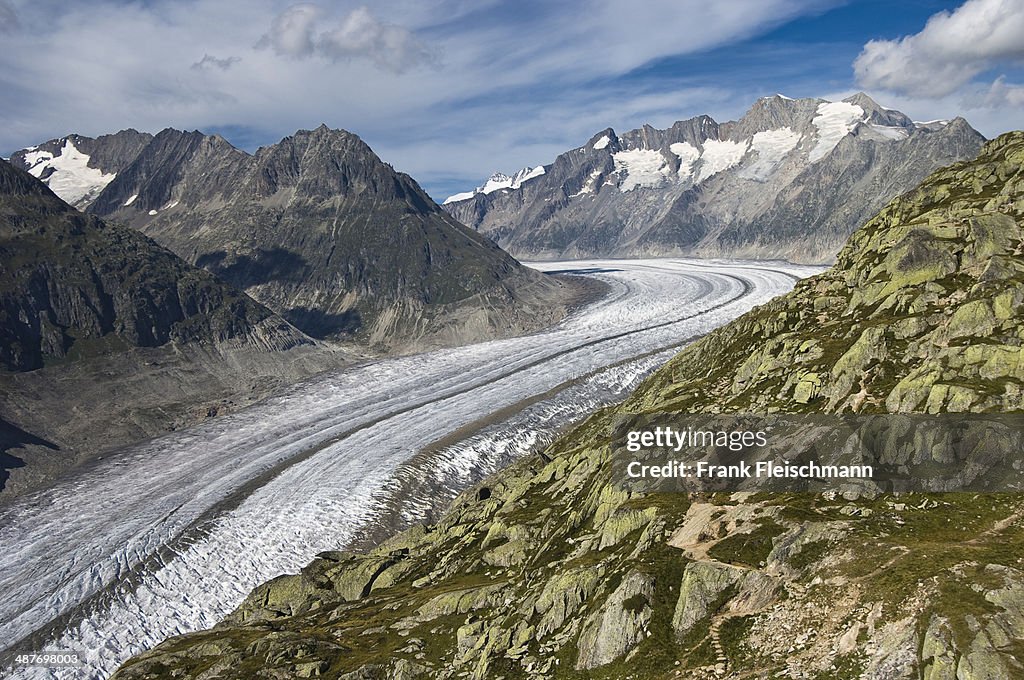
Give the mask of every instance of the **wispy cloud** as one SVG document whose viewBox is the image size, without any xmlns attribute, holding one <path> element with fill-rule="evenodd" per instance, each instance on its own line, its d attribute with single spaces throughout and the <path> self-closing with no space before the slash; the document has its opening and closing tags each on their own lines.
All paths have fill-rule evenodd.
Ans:
<svg viewBox="0 0 1024 680">
<path fill-rule="evenodd" d="M 307 57 L 313 54 L 316 46 L 316 24 L 325 12 L 314 4 L 298 4 L 289 8 L 275 17 L 272 22 L 269 31 L 262 36 L 255 46 L 259 49 L 270 48 L 279 55 L 297 58 Z"/>
<path fill-rule="evenodd" d="M 991 85 L 982 100 L 982 106 L 987 108 L 1014 107 L 1019 110 L 1024 109 L 1024 86 L 1010 84 L 1006 82 L 1005 76 L 1000 76 Z"/>
<path fill-rule="evenodd" d="M 217 68 L 221 70 L 227 70 L 234 64 L 242 60 L 240 57 L 235 56 L 224 58 L 219 58 L 206 53 L 202 59 L 191 65 L 192 70 L 203 70 L 211 68 Z"/>
<path fill-rule="evenodd" d="M 0 33 L 5 33 L 12 32 L 19 27 L 18 15 L 8 0 L 0 0 Z"/>
</svg>

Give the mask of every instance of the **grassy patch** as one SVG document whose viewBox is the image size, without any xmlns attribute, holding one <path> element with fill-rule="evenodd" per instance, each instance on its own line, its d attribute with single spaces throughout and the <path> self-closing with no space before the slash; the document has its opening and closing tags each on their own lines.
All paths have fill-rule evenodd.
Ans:
<svg viewBox="0 0 1024 680">
<path fill-rule="evenodd" d="M 772 549 L 774 539 L 785 531 L 784 527 L 770 520 L 760 520 L 760 526 L 752 532 L 744 534 L 735 534 L 724 539 L 717 543 L 709 549 L 708 554 L 713 558 L 722 562 L 743 564 L 753 567 L 758 567 L 764 563 Z"/>
<path fill-rule="evenodd" d="M 729 659 L 733 670 L 745 669 L 750 667 L 756 662 L 758 655 L 754 653 L 746 642 L 754 623 L 755 617 L 751 616 L 730 618 L 722 624 L 719 631 L 721 644 Z"/>
<path fill-rule="evenodd" d="M 800 551 L 790 557 L 787 561 L 792 568 L 803 569 L 821 560 L 829 551 L 834 545 L 831 541 L 825 540 L 820 540 L 807 543 L 801 546 Z"/>
</svg>

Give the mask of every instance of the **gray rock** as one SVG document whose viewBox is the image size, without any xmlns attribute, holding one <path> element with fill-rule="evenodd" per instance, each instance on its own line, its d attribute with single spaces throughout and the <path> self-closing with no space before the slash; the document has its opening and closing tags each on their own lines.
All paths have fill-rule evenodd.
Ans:
<svg viewBox="0 0 1024 680">
<path fill-rule="evenodd" d="M 693 562 L 687 565 L 682 579 L 679 597 L 672 622 L 673 628 L 678 636 L 685 636 L 696 624 L 712 614 L 715 608 L 721 604 L 727 590 L 735 586 L 743 574 L 742 570 L 727 565 L 703 562 Z"/>
<path fill-rule="evenodd" d="M 653 611 L 651 604 L 654 593 L 654 579 L 649 575 L 637 572 L 630 572 L 615 591 L 610 595 L 600 609 L 586 620 L 579 638 L 576 669 L 592 669 L 610 663 L 626 654 L 645 638 Z"/>
</svg>

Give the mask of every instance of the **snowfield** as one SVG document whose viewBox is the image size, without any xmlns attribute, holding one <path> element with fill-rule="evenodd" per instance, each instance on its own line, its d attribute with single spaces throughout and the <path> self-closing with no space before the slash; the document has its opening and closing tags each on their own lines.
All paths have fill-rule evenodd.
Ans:
<svg viewBox="0 0 1024 680">
<path fill-rule="evenodd" d="M 0 509 L 0 645 L 9 653 L 39 650 L 24 638 L 34 633 L 47 640 L 45 649 L 78 651 L 87 661 L 88 677 L 107 678 L 125 659 L 173 635 L 208 627 L 233 610 L 256 585 L 283 572 L 294 572 L 323 550 L 344 548 L 382 524 L 391 527 L 428 518 L 463 488 L 551 439 L 558 429 L 598 407 L 620 399 L 682 345 L 792 287 L 795 279 L 820 270 L 778 263 L 673 259 L 557 262 L 532 265 L 546 271 L 571 271 L 607 282 L 610 293 L 554 327 L 532 335 L 368 363 L 311 380 L 254 407 L 154 440 L 107 458 L 72 479 Z M 83 677 L 80 670 L 21 669 L 13 677 Z M 458 430 L 466 434 L 461 441 L 437 442 Z M 516 414 L 493 423 L 497 411 Z"/>
<path fill-rule="evenodd" d="M 680 167 L 677 173 L 681 179 L 687 179 L 691 177 L 693 165 L 700 157 L 700 151 L 695 147 L 687 142 L 678 142 L 670 145 L 670 151 L 680 159 Z"/>
<path fill-rule="evenodd" d="M 739 173 L 740 177 L 762 181 L 767 180 L 781 162 L 797 145 L 801 138 L 801 134 L 788 127 L 784 127 L 780 129 L 764 131 L 754 134 L 751 141 L 750 149 L 758 154 L 756 161 L 746 167 Z"/>
<path fill-rule="evenodd" d="M 738 142 L 726 140 L 707 139 L 704 143 L 704 149 L 700 158 L 701 162 L 694 183 L 699 183 L 718 173 L 728 169 L 740 163 L 747 150 L 747 141 Z"/>
<path fill-rule="evenodd" d="M 626 192 L 639 188 L 649 188 L 659 186 L 665 182 L 671 173 L 671 169 L 667 161 L 658 150 L 636 149 L 617 152 L 612 155 L 615 167 L 615 172 L 624 172 L 625 176 L 620 186 L 621 191 Z"/>
<path fill-rule="evenodd" d="M 865 115 L 865 111 L 859 106 L 846 102 L 823 102 L 817 108 L 817 114 L 812 120 L 813 125 L 817 128 L 818 136 L 818 142 L 809 155 L 809 161 L 814 162 L 822 159 L 836 147 L 842 139 L 852 131 Z"/>
<path fill-rule="evenodd" d="M 49 152 L 33 150 L 25 154 L 25 160 L 30 166 L 27 172 L 40 179 L 48 169 L 52 172 L 43 180 L 53 192 L 69 204 L 77 205 L 91 201 L 116 177 L 115 173 L 104 174 L 101 170 L 87 166 L 91 158 L 77 149 L 70 139 L 66 139 L 59 155 L 55 156 Z"/>
</svg>

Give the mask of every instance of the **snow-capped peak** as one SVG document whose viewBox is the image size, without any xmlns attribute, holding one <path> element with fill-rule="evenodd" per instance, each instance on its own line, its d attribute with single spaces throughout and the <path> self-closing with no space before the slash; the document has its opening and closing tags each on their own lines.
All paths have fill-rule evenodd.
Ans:
<svg viewBox="0 0 1024 680">
<path fill-rule="evenodd" d="M 524 182 L 544 174 L 546 169 L 542 166 L 537 166 L 533 168 L 527 167 L 510 176 L 499 172 L 491 175 L 483 184 L 472 191 L 459 193 L 448 197 L 443 203 L 447 204 L 468 199 L 478 194 L 487 194 L 504 189 L 518 189 Z"/>
</svg>

